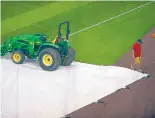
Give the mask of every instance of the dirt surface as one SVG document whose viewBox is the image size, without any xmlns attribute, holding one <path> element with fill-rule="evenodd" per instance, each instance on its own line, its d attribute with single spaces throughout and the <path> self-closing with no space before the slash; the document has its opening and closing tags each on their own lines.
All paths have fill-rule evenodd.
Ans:
<svg viewBox="0 0 155 118">
<path fill-rule="evenodd" d="M 144 43 L 142 48 L 143 60 L 142 58 L 143 66 L 143 71 L 152 75 L 148 78 L 144 78 L 137 81 L 129 85 L 128 85 L 126 89 L 121 89 L 99 100 L 101 102 L 97 103 L 93 103 L 78 110 L 72 113 L 67 115 L 68 117 L 73 118 L 153 118 L 155 117 L 151 117 L 155 114 L 155 38 L 151 38 L 151 34 L 154 32 L 155 34 L 155 28 L 154 26 L 148 34 L 147 34 L 142 38 Z M 115 66 L 119 66 L 129 68 L 131 67 L 132 57 L 132 50 L 129 50 L 125 55 L 121 57 L 119 61 L 115 64 Z"/>
</svg>

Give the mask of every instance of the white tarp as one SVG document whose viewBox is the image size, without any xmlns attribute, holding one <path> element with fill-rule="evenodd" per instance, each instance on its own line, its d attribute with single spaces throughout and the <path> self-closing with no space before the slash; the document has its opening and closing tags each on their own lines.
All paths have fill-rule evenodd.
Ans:
<svg viewBox="0 0 155 118">
<path fill-rule="evenodd" d="M 28 59 L 24 64 L 20 65 L 15 64 L 9 59 L 1 59 L 1 67 L 2 71 L 1 75 L 2 103 L 2 118 L 59 118 L 80 108 L 98 100 L 99 99 L 112 93 L 121 88 L 142 78 L 147 75 L 128 69 L 120 67 L 110 66 L 99 66 L 81 63 L 75 62 L 70 66 L 66 67 L 59 67 L 56 71 L 50 72 L 42 70 L 37 64 L 36 62 L 31 63 Z"/>
</svg>

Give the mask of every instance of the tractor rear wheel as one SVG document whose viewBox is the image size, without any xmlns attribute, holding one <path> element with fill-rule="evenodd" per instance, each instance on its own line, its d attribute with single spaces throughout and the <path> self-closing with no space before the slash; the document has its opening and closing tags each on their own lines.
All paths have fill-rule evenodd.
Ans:
<svg viewBox="0 0 155 118">
<path fill-rule="evenodd" d="M 20 50 L 15 50 L 12 54 L 12 61 L 16 64 L 22 64 L 24 62 L 25 58 L 25 57 L 24 53 Z"/>
<path fill-rule="evenodd" d="M 59 67 L 61 62 L 61 58 L 59 52 L 57 50 L 50 48 L 45 48 L 47 49 L 43 49 L 40 53 L 38 59 L 38 63 L 39 61 L 40 67 L 44 70 L 51 71 L 55 70 Z"/>
<path fill-rule="evenodd" d="M 63 66 L 68 66 L 74 61 L 75 57 L 75 50 L 74 49 L 70 47 L 68 50 L 68 56 L 64 58 L 63 62 L 60 64 Z"/>
</svg>

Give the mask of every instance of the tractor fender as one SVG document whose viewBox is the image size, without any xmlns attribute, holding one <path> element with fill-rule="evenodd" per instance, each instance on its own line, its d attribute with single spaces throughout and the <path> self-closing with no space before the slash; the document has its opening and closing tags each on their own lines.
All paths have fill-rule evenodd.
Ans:
<svg viewBox="0 0 155 118">
<path fill-rule="evenodd" d="M 52 43 L 45 43 L 41 45 L 38 50 L 39 54 L 43 49 L 48 48 L 52 48 L 57 50 L 58 52 L 60 48 L 59 46 Z"/>
</svg>

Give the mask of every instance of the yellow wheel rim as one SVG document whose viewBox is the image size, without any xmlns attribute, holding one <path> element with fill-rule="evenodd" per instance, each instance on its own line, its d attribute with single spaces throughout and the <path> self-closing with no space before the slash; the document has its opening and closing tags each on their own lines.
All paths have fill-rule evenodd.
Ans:
<svg viewBox="0 0 155 118">
<path fill-rule="evenodd" d="M 53 59 L 51 55 L 47 54 L 45 54 L 42 59 L 43 60 L 43 64 L 47 66 L 49 66 L 53 63 Z"/>
<path fill-rule="evenodd" d="M 13 60 L 16 62 L 20 62 L 21 58 L 20 54 L 18 53 L 14 53 L 13 56 Z"/>
</svg>

